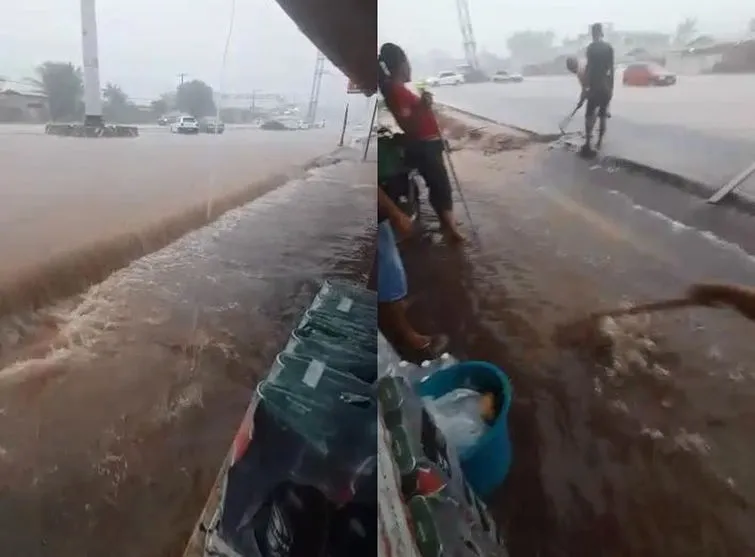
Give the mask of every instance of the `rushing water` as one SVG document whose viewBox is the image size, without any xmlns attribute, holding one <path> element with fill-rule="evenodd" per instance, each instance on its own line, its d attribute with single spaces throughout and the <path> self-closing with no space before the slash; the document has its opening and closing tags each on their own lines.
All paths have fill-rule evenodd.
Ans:
<svg viewBox="0 0 755 557">
<path fill-rule="evenodd" d="M 509 422 L 514 445 L 514 468 L 492 505 L 507 536 L 512 555 L 685 557 L 690 555 L 743 556 L 755 553 L 755 452 L 750 445 L 755 374 L 751 324 L 730 313 L 699 310 L 606 322 L 601 326 L 612 341 L 612 352 L 560 346 L 552 338 L 555 326 L 598 309 L 615 306 L 627 300 L 639 301 L 676 295 L 692 280 L 700 280 L 707 270 L 719 278 L 755 276 L 752 262 L 746 254 L 724 249 L 706 233 L 677 227 L 609 190 L 627 184 L 628 177 L 604 173 L 594 188 L 585 164 L 541 146 L 491 157 L 464 151 L 454 157 L 481 243 L 457 250 L 424 238 L 404 247 L 412 291 L 416 294 L 415 318 L 426 330 L 450 334 L 453 351 L 464 357 L 494 361 L 509 372 L 516 392 Z M 456 204 L 459 219 L 466 221 L 461 203 Z"/>
<path fill-rule="evenodd" d="M 219 221 L 131 264 L 85 294 L 27 316 L 13 316 L 3 319 L 6 362 L 0 374 L 0 550 L 3 555 L 71 557 L 180 556 L 254 388 L 315 290 L 317 280 L 333 274 L 364 281 L 372 258 L 374 230 L 374 166 L 346 162 L 314 169 L 309 174 L 224 215 Z"/>
</svg>

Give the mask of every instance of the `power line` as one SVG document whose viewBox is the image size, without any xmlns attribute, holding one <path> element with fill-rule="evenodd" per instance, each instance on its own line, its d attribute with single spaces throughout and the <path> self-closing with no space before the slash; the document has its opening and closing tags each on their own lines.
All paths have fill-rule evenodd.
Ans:
<svg viewBox="0 0 755 557">
<path fill-rule="evenodd" d="M 187 73 L 180 73 L 176 75 L 179 79 L 179 86 L 183 85 L 184 83 L 185 77 L 189 76 L 188 75 Z"/>
</svg>

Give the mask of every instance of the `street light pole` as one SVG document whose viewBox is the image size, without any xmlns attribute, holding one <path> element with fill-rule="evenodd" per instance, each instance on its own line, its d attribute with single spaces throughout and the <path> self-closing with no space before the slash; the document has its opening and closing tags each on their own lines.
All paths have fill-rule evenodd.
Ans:
<svg viewBox="0 0 755 557">
<path fill-rule="evenodd" d="M 85 127 L 103 127 L 101 92 L 99 73 L 97 32 L 95 0 L 80 0 L 81 13 L 83 65 L 84 79 Z"/>
</svg>

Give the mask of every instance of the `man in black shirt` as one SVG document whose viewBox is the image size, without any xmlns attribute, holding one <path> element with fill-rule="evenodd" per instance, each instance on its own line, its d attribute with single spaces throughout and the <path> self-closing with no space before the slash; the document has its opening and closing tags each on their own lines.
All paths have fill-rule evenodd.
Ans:
<svg viewBox="0 0 755 557">
<path fill-rule="evenodd" d="M 595 154 L 591 146 L 592 133 L 597 116 L 600 120 L 599 125 L 598 140 L 595 146 L 600 149 L 606 129 L 606 122 L 608 115 L 608 108 L 613 95 L 614 79 L 614 52 L 612 46 L 603 39 L 603 31 L 601 23 L 596 23 L 591 26 L 592 43 L 587 47 L 586 55 L 587 59 L 585 71 L 585 80 L 587 88 L 587 104 L 585 122 L 585 141 L 581 153 L 585 156 L 591 156 Z"/>
</svg>

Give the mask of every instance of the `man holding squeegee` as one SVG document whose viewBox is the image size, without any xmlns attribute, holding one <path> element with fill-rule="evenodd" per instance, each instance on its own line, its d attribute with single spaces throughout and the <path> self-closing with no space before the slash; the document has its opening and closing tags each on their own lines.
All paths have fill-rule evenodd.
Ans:
<svg viewBox="0 0 755 557">
<path fill-rule="evenodd" d="M 586 157 L 594 156 L 595 152 L 591 146 L 592 134 L 596 121 L 599 120 L 598 138 L 595 148 L 600 149 L 606 129 L 606 121 L 608 117 L 608 108 L 613 96 L 614 82 L 614 52 L 612 46 L 604 40 L 603 29 L 601 23 L 596 23 L 591 26 L 592 41 L 586 51 L 587 63 L 584 71 L 586 87 L 585 142 L 579 153 Z"/>
</svg>

